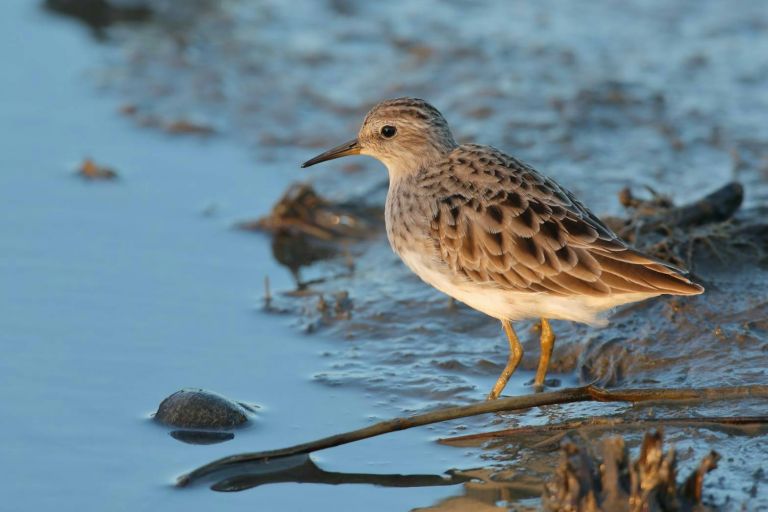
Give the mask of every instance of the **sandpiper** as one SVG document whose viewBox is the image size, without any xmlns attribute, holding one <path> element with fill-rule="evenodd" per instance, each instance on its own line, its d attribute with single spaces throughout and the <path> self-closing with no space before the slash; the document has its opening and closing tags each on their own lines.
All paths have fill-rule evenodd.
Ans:
<svg viewBox="0 0 768 512">
<path fill-rule="evenodd" d="M 363 154 L 376 158 L 387 167 L 390 182 L 385 209 L 386 230 L 391 246 L 409 268 L 425 282 L 469 306 L 501 321 L 510 349 L 509 361 L 487 398 L 498 398 L 524 354 L 511 322 L 531 318 L 541 318 L 541 355 L 533 384 L 542 390 L 555 339 L 549 320 L 556 319 L 604 325 L 601 313 L 611 308 L 661 295 L 697 295 L 704 289 L 686 278 L 683 271 L 631 248 L 567 190 L 523 162 L 490 146 L 456 143 L 446 120 L 438 110 L 420 98 L 399 98 L 381 102 L 370 109 L 356 138 L 306 161 L 302 167 L 349 155 Z"/>
</svg>

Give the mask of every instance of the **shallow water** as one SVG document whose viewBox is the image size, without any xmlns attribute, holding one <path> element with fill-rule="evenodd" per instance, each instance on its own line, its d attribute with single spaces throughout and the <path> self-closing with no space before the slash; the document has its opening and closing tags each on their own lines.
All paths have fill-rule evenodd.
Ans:
<svg viewBox="0 0 768 512">
<path fill-rule="evenodd" d="M 352 313 L 339 318 L 317 311 L 318 296 L 283 296 L 295 286 L 291 274 L 273 260 L 269 238 L 232 229 L 235 222 L 265 214 L 291 182 L 308 178 L 332 198 L 364 196 L 370 204 L 381 204 L 383 169 L 363 158 L 307 172 L 296 166 L 318 150 L 352 137 L 366 106 L 385 96 L 412 94 L 427 97 L 442 109 L 462 140 L 474 139 L 510 150 L 564 182 L 599 212 L 620 212 L 615 194 L 622 185 L 650 185 L 684 202 L 735 177 L 746 183 L 748 204 L 764 203 L 768 97 L 768 19 L 760 2 L 740 2 L 738 9 L 715 3 L 661 2 L 566 4 L 551 2 L 498 4 L 390 2 L 362 7 L 350 2 L 155 2 L 153 23 L 115 26 L 100 43 L 84 28 L 19 0 L 5 5 L 0 30 L 8 41 L 0 51 L 13 70 L 0 85 L 4 128 L 0 151 L 0 254 L 3 357 L 0 363 L 2 410 L 0 457 L 14 472 L 0 484 L 9 509 L 245 508 L 402 510 L 419 507 L 536 505 L 537 486 L 556 461 L 556 454 L 513 442 L 458 448 L 433 443 L 438 437 L 602 414 L 760 414 L 764 403 L 713 404 L 689 410 L 579 404 L 455 422 L 399 433 L 315 454 L 312 459 L 326 471 L 371 474 L 430 474 L 487 466 L 475 476 L 499 481 L 458 486 L 394 488 L 366 485 L 279 484 L 231 494 L 171 487 L 174 477 L 214 458 L 236 452 L 281 447 L 405 413 L 482 398 L 507 357 L 497 324 L 422 286 L 390 252 L 383 238 L 350 246 L 355 271 L 349 276 L 346 257 L 302 269 L 302 278 L 332 277 L 314 288 L 331 302 L 340 290 L 348 293 Z M 610 330 L 556 323 L 560 341 L 552 374 L 564 386 L 575 384 L 586 367 L 602 378 L 614 366 L 622 371 L 609 385 L 689 386 L 766 383 L 765 271 L 754 264 L 735 274 L 720 263 L 700 267 L 709 293 L 686 302 L 661 300 L 617 313 Z M 744 436 L 689 429 L 669 429 L 687 469 L 712 447 L 726 455 L 706 488 L 718 504 L 768 506 L 761 468 L 768 453 L 766 435 Z M 193 446 L 178 442 L 148 418 L 162 398 L 185 386 L 203 387 L 261 407 L 254 424 L 223 445 Z M 83 182 L 72 173 L 85 155 L 118 169 L 115 182 Z M 506 393 L 529 393 L 537 335 L 522 324 L 527 359 Z M 171 136 L 164 129 L 181 119 L 215 129 L 214 136 Z M 263 277 L 269 278 L 279 316 L 262 311 Z"/>
<path fill-rule="evenodd" d="M 212 458 L 239 451 L 289 444 L 364 423 L 374 409 L 363 396 L 343 387 L 333 391 L 313 383 L 312 378 L 330 341 L 308 337 L 286 325 L 286 320 L 260 312 L 263 277 L 270 274 L 275 288 L 291 287 L 290 277 L 271 260 L 268 241 L 232 230 L 231 222 L 247 213 L 265 211 L 295 176 L 258 173 L 247 154 L 223 140 L 173 139 L 135 127 L 116 116 L 114 97 L 95 94 L 87 75 L 101 51 L 83 30 L 47 15 L 25 1 L 4 7 L 1 30 L 13 45 L 2 45 L 3 60 L 18 63 L 11 80 L 2 83 L 4 136 L 2 140 L 0 186 L 3 352 L 0 368 L 2 410 L 3 510 L 138 510 L 163 508 L 197 510 L 265 504 L 294 511 L 310 504 L 352 510 L 369 500 L 385 511 L 433 501 L 445 490 L 413 489 L 407 495 L 387 488 L 350 486 L 343 490 L 321 485 L 306 485 L 299 494 L 289 486 L 268 486 L 253 494 L 225 495 L 192 488 L 181 492 L 171 486 L 176 476 Z M 262 407 L 253 426 L 237 433 L 234 441 L 219 445 L 193 446 L 178 442 L 148 419 L 163 397 L 184 386 L 201 386 Z M 414 457 L 381 457 L 385 444 L 373 442 L 318 458 L 326 470 L 377 472 L 396 462 L 398 473 L 441 472 L 451 466 L 449 449 L 431 447 L 421 432 L 399 438 L 398 452 Z M 115 167 L 121 175 L 116 182 L 86 183 L 72 172 L 86 154 Z M 213 203 L 217 213 L 202 214 Z"/>
</svg>

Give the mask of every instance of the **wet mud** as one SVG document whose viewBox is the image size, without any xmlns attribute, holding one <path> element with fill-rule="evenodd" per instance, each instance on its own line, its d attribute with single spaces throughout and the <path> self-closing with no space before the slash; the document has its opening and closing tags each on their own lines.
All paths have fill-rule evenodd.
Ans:
<svg viewBox="0 0 768 512">
<path fill-rule="evenodd" d="M 352 137 L 367 108 L 385 96 L 413 95 L 427 98 L 445 113 L 460 141 L 489 143 L 512 153 L 560 181 L 637 246 L 690 269 L 707 293 L 690 299 L 664 297 L 611 311 L 606 329 L 554 321 L 558 338 L 550 370 L 549 388 L 595 381 L 606 387 L 650 386 L 685 387 L 765 383 L 768 364 L 768 311 L 765 206 L 768 202 L 768 48 L 765 36 L 768 18 L 761 2 L 739 2 L 739 8 L 688 1 L 569 4 L 548 1 L 523 4 L 444 2 L 369 4 L 310 2 L 298 8 L 277 2 L 146 2 L 153 15 L 141 24 L 114 26 L 109 33 L 118 50 L 96 72 L 98 84 L 119 97 L 136 124 L 172 131 L 220 134 L 250 148 L 259 163 L 259 172 L 292 172 L 308 155 Z M 506 345 L 497 322 L 452 301 L 418 281 L 390 251 L 381 224 L 385 171 L 380 165 L 363 159 L 304 174 L 313 184 L 291 188 L 265 219 L 241 222 L 238 227 L 271 235 L 274 256 L 295 278 L 296 289 L 266 291 L 267 309 L 289 315 L 297 327 L 334 342 L 321 356 L 312 378 L 318 386 L 353 388 L 370 397 L 374 419 L 472 401 L 483 397 L 506 361 Z M 545 481 L 557 466 L 557 445 L 496 439 L 467 446 L 463 495 L 451 497 L 426 510 L 537 508 Z M 665 441 L 676 446 L 680 466 L 689 470 L 712 448 L 723 456 L 704 501 L 722 508 L 768 505 L 764 471 L 768 442 L 765 432 L 724 432 L 703 428 L 669 427 Z M 745 400 L 680 408 L 574 404 L 434 426 L 429 432 L 436 437 L 599 415 L 619 415 L 624 418 L 673 417 L 696 414 L 748 416 L 765 410 L 762 401 Z M 527 393 L 539 353 L 536 322 L 519 323 L 526 355 L 508 393 Z M 643 442 L 640 432 L 627 434 L 627 445 L 635 449 Z M 587 439 L 595 444 L 610 432 L 600 431 Z M 260 484 L 258 480 L 232 483 L 241 488 Z"/>
</svg>

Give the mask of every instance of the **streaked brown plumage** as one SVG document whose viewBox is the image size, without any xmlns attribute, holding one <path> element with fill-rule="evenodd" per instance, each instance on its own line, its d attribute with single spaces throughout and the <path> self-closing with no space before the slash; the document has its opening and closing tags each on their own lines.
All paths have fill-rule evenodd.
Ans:
<svg viewBox="0 0 768 512">
<path fill-rule="evenodd" d="M 600 321 L 598 314 L 611 307 L 664 294 L 691 295 L 702 293 L 703 288 L 687 279 L 679 269 L 641 253 L 627 245 L 567 190 L 522 162 L 494 148 L 475 144 L 456 145 L 444 116 L 421 99 L 401 98 L 378 103 L 367 115 L 357 139 L 333 149 L 309 161 L 304 166 L 350 154 L 368 154 L 382 161 L 389 169 L 390 183 L 385 215 L 389 242 L 407 265 L 427 283 L 474 308 L 501 320 L 512 350 L 508 364 L 489 397 L 498 396 L 523 355 L 510 321 L 534 317 L 542 317 L 542 356 L 534 383 L 541 388 L 555 338 L 546 319 L 560 319 L 594 323 Z"/>
<path fill-rule="evenodd" d="M 631 248 L 568 192 L 552 180 L 543 176 L 525 164 L 490 147 L 469 144 L 457 147 L 431 172 L 426 170 L 420 178 L 423 182 L 448 176 L 453 187 L 442 192 L 429 227 L 441 257 L 453 271 L 473 281 L 493 283 L 504 289 L 533 293 L 546 293 L 560 296 L 577 295 L 601 296 L 626 293 L 664 293 L 685 294 L 701 292 L 701 288 L 682 276 L 679 270 L 642 254 Z"/>
</svg>

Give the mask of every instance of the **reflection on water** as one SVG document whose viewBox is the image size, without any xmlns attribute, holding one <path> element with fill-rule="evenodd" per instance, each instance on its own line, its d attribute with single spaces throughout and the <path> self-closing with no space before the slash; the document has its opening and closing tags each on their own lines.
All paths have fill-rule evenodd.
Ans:
<svg viewBox="0 0 768 512">
<path fill-rule="evenodd" d="M 522 472 L 517 472 L 510 470 L 477 469 L 463 472 L 459 474 L 472 479 L 463 484 L 462 494 L 441 500 L 433 506 L 415 509 L 421 512 L 476 511 L 483 512 L 506 511 L 512 509 L 518 511 L 534 511 L 539 510 L 538 501 L 542 493 L 543 483 L 540 479 Z"/>
<path fill-rule="evenodd" d="M 209 475 L 198 481 L 211 485 L 211 489 L 224 492 L 237 492 L 277 483 L 307 483 L 331 485 L 361 484 L 385 487 L 423 487 L 464 485 L 460 495 L 443 500 L 435 506 L 419 510 L 507 510 L 507 506 L 496 508 L 499 503 L 517 503 L 539 497 L 542 491 L 542 480 L 508 470 L 477 469 L 471 470 L 452 470 L 440 475 L 415 475 L 331 472 L 323 470 L 307 455 L 297 455 L 263 462 L 252 462 L 233 465 Z"/>
<path fill-rule="evenodd" d="M 336 485 L 345 484 L 364 484 L 388 487 L 422 487 L 455 485 L 468 481 L 470 477 L 462 474 L 449 472 L 444 475 L 410 475 L 330 472 L 320 469 L 308 455 L 296 455 L 296 456 L 254 463 L 237 464 L 207 476 L 205 480 L 216 481 L 211 487 L 213 490 L 230 492 L 246 490 L 269 484 L 293 482 Z"/>
<path fill-rule="evenodd" d="M 234 439 L 235 435 L 233 432 L 222 432 L 195 430 L 175 430 L 170 432 L 170 435 L 175 439 L 188 444 L 202 445 L 215 444 L 220 443 Z"/>
</svg>

